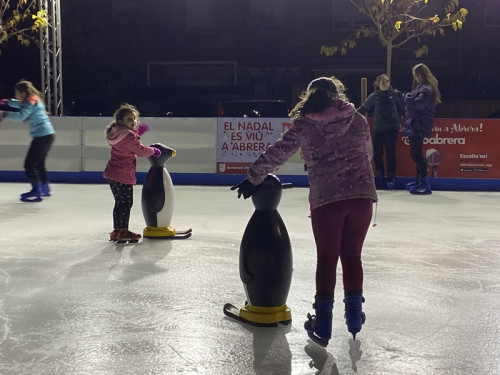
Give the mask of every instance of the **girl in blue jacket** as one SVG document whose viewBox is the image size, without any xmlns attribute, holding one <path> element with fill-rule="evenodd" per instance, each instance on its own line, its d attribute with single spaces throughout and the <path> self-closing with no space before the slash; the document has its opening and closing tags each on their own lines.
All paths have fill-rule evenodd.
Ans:
<svg viewBox="0 0 500 375">
<path fill-rule="evenodd" d="M 55 139 L 55 132 L 48 115 L 40 93 L 31 82 L 22 80 L 14 86 L 14 98 L 7 101 L 7 105 L 14 109 L 11 111 L 5 111 L 4 116 L 10 120 L 19 121 L 23 121 L 29 125 L 29 132 L 32 139 L 24 164 L 25 173 L 28 180 L 32 186 L 32 190 L 26 193 L 21 194 L 21 201 L 26 202 L 40 202 L 43 196 L 50 196 L 50 189 L 48 183 L 48 176 L 45 165 L 46 159 L 49 151 Z"/>
<path fill-rule="evenodd" d="M 408 137 L 410 146 L 410 154 L 416 165 L 417 178 L 415 182 L 407 184 L 406 187 L 412 194 L 431 194 L 432 192 L 430 183 L 427 177 L 428 173 L 427 163 L 423 153 L 423 142 L 425 138 L 429 138 L 432 132 L 433 122 L 435 114 L 436 105 L 442 102 L 437 80 L 428 67 L 421 63 L 416 65 L 412 68 L 413 80 L 413 87 L 411 92 L 406 94 L 404 98 L 406 108 L 403 135 Z"/>
</svg>

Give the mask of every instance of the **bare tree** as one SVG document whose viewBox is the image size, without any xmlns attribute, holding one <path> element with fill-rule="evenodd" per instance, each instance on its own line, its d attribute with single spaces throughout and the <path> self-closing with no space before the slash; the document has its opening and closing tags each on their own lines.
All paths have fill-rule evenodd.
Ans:
<svg viewBox="0 0 500 375">
<path fill-rule="evenodd" d="M 459 8 L 459 0 L 349 0 L 356 8 L 370 20 L 371 26 L 358 26 L 354 28 L 352 35 L 335 46 L 322 45 L 321 54 L 331 56 L 337 53 L 345 55 L 349 49 L 356 47 L 356 41 L 364 38 L 378 37 L 381 43 L 386 49 L 386 72 L 390 77 L 393 50 L 406 44 L 412 40 L 416 40 L 419 46 L 414 52 L 417 58 L 428 53 L 428 46 L 421 44 L 421 39 L 425 37 L 432 37 L 444 34 L 446 28 L 451 28 L 456 31 L 461 29 L 468 12 L 466 8 Z"/>
<path fill-rule="evenodd" d="M 38 44 L 38 33 L 40 28 L 47 27 L 48 23 L 47 13 L 43 10 L 37 10 L 37 0 L 20 0 L 14 1 L 4 0 L 0 0 L 0 53 L 3 44 L 12 38 L 16 38 L 21 44 L 26 46 L 32 43 Z"/>
</svg>

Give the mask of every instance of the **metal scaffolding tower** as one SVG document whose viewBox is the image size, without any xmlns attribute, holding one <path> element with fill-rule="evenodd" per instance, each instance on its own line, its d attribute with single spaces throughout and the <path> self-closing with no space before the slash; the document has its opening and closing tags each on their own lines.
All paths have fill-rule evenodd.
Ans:
<svg viewBox="0 0 500 375">
<path fill-rule="evenodd" d="M 48 26 L 40 29 L 40 48 L 41 70 L 41 80 L 42 92 L 47 108 L 51 115 L 58 116 L 63 115 L 62 69 L 61 32 L 60 15 L 60 0 L 39 0 L 39 10 L 43 10 L 47 13 L 48 19 Z"/>
</svg>

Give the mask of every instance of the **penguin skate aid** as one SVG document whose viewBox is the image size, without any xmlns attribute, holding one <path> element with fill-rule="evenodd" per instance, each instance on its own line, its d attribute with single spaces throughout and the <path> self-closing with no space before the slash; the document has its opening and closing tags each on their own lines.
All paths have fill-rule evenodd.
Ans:
<svg viewBox="0 0 500 375">
<path fill-rule="evenodd" d="M 190 237 L 192 233 L 191 228 L 180 231 L 171 226 L 171 222 L 173 214 L 173 201 L 174 189 L 171 177 L 166 168 L 165 164 L 167 160 L 176 155 L 176 151 L 160 143 L 155 143 L 152 146 L 160 150 L 162 154 L 158 157 L 149 157 L 148 159 L 151 165 L 143 185 L 141 200 L 143 215 L 147 226 L 143 231 L 144 238 L 153 239 L 185 239 Z"/>
<path fill-rule="evenodd" d="M 290 287 L 293 268 L 291 245 L 287 230 L 277 208 L 281 198 L 283 188 L 291 187 L 290 184 L 281 184 L 280 180 L 274 175 L 269 175 L 259 186 L 255 187 L 245 184 L 251 190 L 251 194 L 245 191 L 244 196 L 251 197 L 255 210 L 246 227 L 240 246 L 240 277 L 244 285 L 247 301 L 245 305 L 240 309 L 229 303 L 225 304 L 222 312 L 229 317 L 251 325 L 268 327 L 281 325 L 287 325 L 292 321 L 291 312 L 286 303 Z"/>
<path fill-rule="evenodd" d="M 344 308 L 343 314 L 348 330 L 355 340 L 365 321 L 365 315 L 362 309 L 363 297 L 363 272 L 361 256 L 364 241 L 372 219 L 373 205 L 377 200 L 374 176 L 371 163 L 372 153 L 370 129 L 366 120 L 346 98 L 344 84 L 334 77 L 321 77 L 311 81 L 290 113 L 292 126 L 250 166 L 245 180 L 232 188 L 245 198 L 253 196 L 270 173 L 283 164 L 301 148 L 309 180 L 310 191 L 309 198 L 311 223 L 316 245 L 317 260 L 316 265 L 316 288 L 313 305 L 314 313 L 307 314 L 304 327 L 310 339 L 325 348 L 332 337 L 332 321 L 335 313 L 334 308 L 337 263 L 340 259 L 343 270 Z"/>
<path fill-rule="evenodd" d="M 140 140 L 140 136 L 147 130 L 144 126 L 138 126 L 138 120 L 139 112 L 134 106 L 124 103 L 118 107 L 114 114 L 114 120 L 106 127 L 106 141 L 111 146 L 110 158 L 104 171 L 103 176 L 108 182 L 115 201 L 113 212 L 113 230 L 110 234 L 109 240 L 119 243 L 136 243 L 142 236 L 129 230 L 129 224 L 130 214 L 133 203 L 133 187 L 137 182 L 135 177 L 136 167 L 136 157 L 160 157 L 162 153 L 160 149 L 153 147 L 143 145 Z"/>
</svg>

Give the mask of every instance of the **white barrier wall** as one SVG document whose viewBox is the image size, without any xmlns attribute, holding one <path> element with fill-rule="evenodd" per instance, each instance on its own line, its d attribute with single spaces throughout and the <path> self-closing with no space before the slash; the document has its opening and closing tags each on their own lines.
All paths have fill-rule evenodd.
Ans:
<svg viewBox="0 0 500 375">
<path fill-rule="evenodd" d="M 74 172 L 78 172 L 82 171 L 81 147 L 82 143 L 82 119 L 75 117 L 54 117 L 51 119 L 56 132 L 56 138 L 47 160 L 47 166 L 49 171 L 59 171 L 64 172 L 69 171 Z M 24 132 L 27 133 L 27 124 L 17 122 L 15 125 L 23 127 Z M 16 169 L 19 170 L 19 164 Z"/>
<path fill-rule="evenodd" d="M 0 124 L 0 170 L 22 170 L 24 158 L 26 154 L 29 143 L 31 140 L 24 123 L 12 122 L 8 120 L 3 120 Z"/>
<path fill-rule="evenodd" d="M 231 185 L 241 181 L 241 175 L 217 174 L 217 118 L 142 118 L 143 122 L 149 124 L 152 130 L 142 135 L 142 142 L 146 145 L 162 143 L 176 150 L 178 154 L 167 162 L 168 171 L 174 174 L 176 183 L 202 185 Z M 104 133 L 107 126 L 111 121 L 112 117 L 51 117 L 56 131 L 56 139 L 47 159 L 47 168 L 49 172 L 59 172 L 59 181 L 70 182 L 103 182 L 102 173 L 109 158 L 110 148 L 106 143 Z M 0 181 L 13 181 L 24 180 L 24 160 L 31 140 L 26 123 L 3 120 L 0 124 Z M 433 178 L 433 189 L 440 190 L 500 191 L 500 178 Z M 286 176 L 285 182 L 291 182 L 296 186 L 308 186 L 308 180 L 300 154 L 298 153 L 274 173 L 280 176 Z M 137 172 L 144 176 L 151 166 L 146 158 L 137 158 Z M 489 128 L 488 139 L 497 139 L 498 128 L 495 120 Z M 412 179 L 408 177 L 400 177 L 397 181 L 397 189 L 404 188 L 404 184 Z M 494 150 L 489 157 L 495 161 L 495 169 L 498 159 Z M 480 142 L 475 143 L 471 141 L 471 145 L 483 149 L 484 145 Z M 399 167 L 403 166 L 404 158 L 400 157 L 401 162 Z M 409 154 L 403 155 L 409 160 Z"/>
<path fill-rule="evenodd" d="M 144 144 L 162 143 L 176 150 L 178 154 L 168 162 L 168 170 L 172 173 L 216 173 L 216 167 L 217 118 L 144 118 L 144 122 L 150 125 L 152 131 L 145 133 L 141 138 Z M 141 157 L 138 161 L 138 171 L 147 172 L 150 166 L 149 162 Z"/>
<path fill-rule="evenodd" d="M 52 119 L 57 133 L 57 137 L 50 153 L 50 159 L 47 161 L 48 167 L 51 171 L 81 171 L 81 128 L 82 120 L 79 118 L 58 118 L 56 117 Z M 22 122 L 17 122 L 4 119 L 0 124 L 0 170 L 15 171 L 23 170 L 24 159 L 31 141 L 31 138 L 28 132 L 28 125 Z"/>
<path fill-rule="evenodd" d="M 151 131 L 144 134 L 141 139 L 144 144 L 162 143 L 176 150 L 178 154 L 168 162 L 168 170 L 172 173 L 216 173 L 216 146 L 217 118 L 141 118 L 142 122 L 146 123 L 151 127 Z M 56 139 L 47 160 L 47 170 L 60 172 L 103 171 L 109 158 L 110 147 L 106 143 L 104 134 L 106 127 L 111 121 L 112 117 L 51 117 L 52 122 L 56 131 Z M 26 123 L 3 120 L 0 124 L 0 170 L 9 171 L 22 171 L 25 156 L 31 140 Z M 137 172 L 147 172 L 150 166 L 146 158 L 138 158 Z"/>
</svg>

